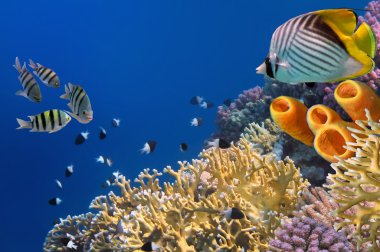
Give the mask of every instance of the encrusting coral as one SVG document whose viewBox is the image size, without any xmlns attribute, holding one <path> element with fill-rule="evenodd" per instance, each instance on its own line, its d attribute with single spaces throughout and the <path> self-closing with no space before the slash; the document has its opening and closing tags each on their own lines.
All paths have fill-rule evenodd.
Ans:
<svg viewBox="0 0 380 252">
<path fill-rule="evenodd" d="M 355 121 L 360 128 L 350 128 L 356 141 L 347 143 L 347 148 L 355 152 L 355 156 L 346 160 L 339 159 L 337 163 L 332 164 L 332 168 L 335 170 L 336 174 L 329 174 L 328 179 L 332 182 L 327 186 L 331 189 L 331 193 L 340 205 L 336 212 L 339 217 L 346 219 L 346 222 L 336 223 L 336 228 L 340 229 L 348 225 L 355 225 L 356 231 L 354 234 L 357 239 L 358 247 L 366 245 L 372 249 L 368 251 L 380 251 L 380 153 L 380 123 L 375 121 L 371 117 L 370 112 L 366 110 L 368 121 Z"/>
<path fill-rule="evenodd" d="M 201 159 L 190 162 L 180 162 L 178 172 L 167 166 L 163 171 L 174 177 L 174 183 L 164 182 L 162 188 L 157 177 L 163 175 L 154 169 L 152 175 L 148 169 L 144 170 L 135 181 L 140 186 L 132 187 L 131 182 L 121 175 L 116 176 L 115 185 L 121 189 L 120 197 L 111 192 L 108 197 L 100 196 L 93 200 L 91 207 L 99 211 L 89 224 L 85 228 L 85 239 L 78 245 L 93 251 L 139 251 L 143 248 L 154 245 L 166 251 L 263 251 L 267 249 L 269 240 L 274 235 L 274 231 L 280 224 L 280 219 L 284 216 L 290 215 L 295 209 L 301 191 L 307 186 L 308 182 L 303 180 L 300 173 L 291 160 L 276 161 L 272 155 L 261 156 L 252 149 L 252 144 L 242 138 L 239 142 L 227 149 L 210 148 L 200 153 Z M 50 235 L 45 239 L 44 251 L 50 251 L 61 244 L 58 237 Z M 54 228 L 56 233 L 61 227 L 59 223 Z"/>
</svg>

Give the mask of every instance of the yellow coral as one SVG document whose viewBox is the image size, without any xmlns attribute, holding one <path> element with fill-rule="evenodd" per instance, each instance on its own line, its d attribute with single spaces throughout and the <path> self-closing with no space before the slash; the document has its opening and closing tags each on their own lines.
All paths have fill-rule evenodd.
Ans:
<svg viewBox="0 0 380 252">
<path fill-rule="evenodd" d="M 165 251 L 242 251 L 262 251 L 267 249 L 268 241 L 280 223 L 280 218 L 285 215 L 291 214 L 294 209 L 300 193 L 308 184 L 301 176 L 299 171 L 289 159 L 277 162 L 269 155 L 262 157 L 252 149 L 252 144 L 245 139 L 241 139 L 238 144 L 227 149 L 219 149 L 211 148 L 201 153 L 201 159 L 190 162 L 179 162 L 180 167 L 177 172 L 170 167 L 165 167 L 164 172 L 175 178 L 173 183 L 165 182 L 161 188 L 158 177 L 163 175 L 154 169 L 152 175 L 148 169 L 144 170 L 135 181 L 140 186 L 132 187 L 130 181 L 123 176 L 117 176 L 115 183 L 121 190 L 121 197 L 111 192 L 108 197 L 100 196 L 93 200 L 91 207 L 100 211 L 92 220 L 91 226 L 86 229 L 86 242 L 85 247 L 93 251 L 109 250 L 116 251 L 140 251 L 143 245 L 147 243 L 154 243 Z M 238 209 L 243 213 L 243 217 L 233 218 L 227 214 L 232 209 Z"/>
<path fill-rule="evenodd" d="M 328 185 L 340 206 L 337 211 L 338 216 L 348 220 L 337 225 L 338 228 L 352 224 L 356 226 L 356 234 L 358 241 L 358 246 L 369 244 L 372 246 L 372 251 L 380 251 L 380 155 L 380 140 L 379 136 L 380 130 L 380 122 L 374 122 L 370 116 L 368 109 L 367 112 L 368 121 L 355 121 L 360 128 L 350 128 L 356 141 L 347 144 L 349 149 L 356 152 L 356 156 L 346 160 L 339 159 L 337 163 L 331 164 L 336 173 L 328 176 L 332 183 Z M 350 214 L 353 210 L 354 214 Z"/>
</svg>

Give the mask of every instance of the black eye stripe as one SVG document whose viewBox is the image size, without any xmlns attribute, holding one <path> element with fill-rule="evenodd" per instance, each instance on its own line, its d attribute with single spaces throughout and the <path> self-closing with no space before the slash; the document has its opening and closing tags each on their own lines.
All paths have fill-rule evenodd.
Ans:
<svg viewBox="0 0 380 252">
<path fill-rule="evenodd" d="M 274 76 L 271 63 L 269 57 L 266 57 L 265 62 L 266 69 L 266 73 L 268 77 L 274 78 Z"/>
</svg>

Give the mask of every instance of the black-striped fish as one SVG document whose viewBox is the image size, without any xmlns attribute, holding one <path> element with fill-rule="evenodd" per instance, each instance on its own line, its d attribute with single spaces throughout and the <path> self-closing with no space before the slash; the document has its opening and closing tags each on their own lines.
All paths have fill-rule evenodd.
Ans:
<svg viewBox="0 0 380 252">
<path fill-rule="evenodd" d="M 257 68 L 257 73 L 264 74 L 279 81 L 292 84 L 316 82 L 334 82 L 358 77 L 366 74 L 371 71 L 375 65 L 373 59 L 376 49 L 376 38 L 374 32 L 367 23 L 362 23 L 356 30 L 357 24 L 357 15 L 352 9 L 331 9 L 312 12 L 291 19 L 276 29 L 272 36 L 269 54 L 262 65 Z"/>
<path fill-rule="evenodd" d="M 68 105 L 72 112 L 67 112 L 71 116 L 76 119 L 81 123 L 85 124 L 90 122 L 93 118 L 93 112 L 89 98 L 87 94 L 84 89 L 80 86 L 69 83 L 67 88 L 66 84 L 65 87 L 65 94 L 61 95 L 60 98 L 70 100 L 69 104 Z"/>
<path fill-rule="evenodd" d="M 52 69 L 45 67 L 42 65 L 38 63 L 36 64 L 32 61 L 34 60 L 29 59 L 29 66 L 33 69 L 33 73 L 46 85 L 50 87 L 59 88 L 60 84 L 60 81 L 58 76 L 57 75 Z"/>
<path fill-rule="evenodd" d="M 18 71 L 19 75 L 18 79 L 22 85 L 23 89 L 24 90 L 20 90 L 15 93 L 17 95 L 23 96 L 28 99 L 34 102 L 40 102 L 42 98 L 40 88 L 37 82 L 34 78 L 32 74 L 26 69 L 26 65 L 25 64 L 21 67 L 18 57 L 16 57 L 15 63 L 16 64 L 12 66 Z"/>
<path fill-rule="evenodd" d="M 51 109 L 41 113 L 37 115 L 29 116 L 30 121 L 25 121 L 21 119 L 17 118 L 16 119 L 20 126 L 16 129 L 31 129 L 30 132 L 47 132 L 52 133 L 58 131 L 64 127 L 71 121 L 71 117 L 66 113 L 64 111 L 55 109 Z"/>
</svg>

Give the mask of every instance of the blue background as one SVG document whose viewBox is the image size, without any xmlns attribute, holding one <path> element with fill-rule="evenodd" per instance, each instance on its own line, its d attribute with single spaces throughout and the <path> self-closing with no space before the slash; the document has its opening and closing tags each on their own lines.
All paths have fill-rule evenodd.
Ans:
<svg viewBox="0 0 380 252">
<path fill-rule="evenodd" d="M 42 1 L 5 1 L 0 9 L 0 80 L 2 92 L 1 101 L 1 173 L 0 194 L 1 206 L 0 251 L 42 251 L 43 241 L 55 218 L 87 212 L 89 204 L 94 197 L 109 192 L 99 186 L 117 169 L 133 180 L 144 167 L 156 168 L 161 171 L 167 164 L 176 167 L 177 160 L 190 160 L 197 157 L 205 139 L 215 130 L 216 107 L 206 110 L 189 104 L 189 98 L 198 94 L 219 105 L 228 97 L 234 98 L 244 90 L 263 83 L 262 76 L 255 75 L 255 69 L 266 56 L 272 32 L 281 24 L 291 17 L 313 10 L 340 7 L 364 8 L 368 1 L 283 1 L 222 0 L 214 1 L 195 0 L 187 1 L 99 1 Z M 65 88 L 53 89 L 41 84 L 43 99 L 39 105 L 13 94 L 22 87 L 12 66 L 17 55 L 21 61 L 33 60 L 54 69 L 64 85 L 69 81 L 83 86 L 89 94 L 94 112 L 94 120 L 85 126 L 74 120 L 64 129 L 54 134 L 31 133 L 26 130 L 17 131 L 16 116 L 23 119 L 51 108 L 68 109 L 66 101 L 59 98 Z M 158 143 L 156 151 L 150 155 L 140 155 L 139 150 L 148 139 L 155 139 Z M 75 135 L 86 130 L 90 131 L 89 141 L 80 146 L 74 146 Z M 114 159 L 114 166 L 110 168 L 95 162 L 95 157 L 101 154 Z M 190 120 L 197 116 L 204 117 L 204 125 L 198 128 L 190 127 Z M 64 178 L 65 167 L 74 163 L 75 174 L 69 179 Z M 56 196 L 63 198 L 63 203 L 56 207 L 48 205 L 47 200 Z M 108 132 L 107 140 L 98 140 L 98 126 L 103 126 Z M 111 128 L 112 117 L 121 117 L 121 128 Z M 179 142 L 188 142 L 189 150 L 183 154 L 178 148 Z M 59 191 L 54 182 L 57 177 L 62 181 L 64 189 Z"/>
</svg>

